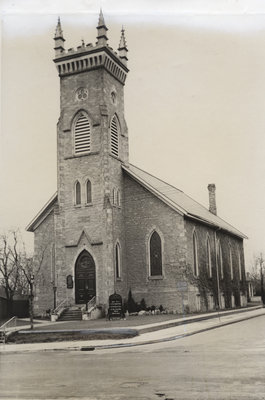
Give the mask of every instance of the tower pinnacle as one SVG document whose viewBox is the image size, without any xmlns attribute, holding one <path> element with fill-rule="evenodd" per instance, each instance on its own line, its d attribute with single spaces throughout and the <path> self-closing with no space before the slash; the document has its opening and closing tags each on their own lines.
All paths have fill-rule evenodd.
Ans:
<svg viewBox="0 0 265 400">
<path fill-rule="evenodd" d="M 122 27 L 121 34 L 121 36 L 118 51 L 119 51 L 119 55 L 122 60 L 126 66 L 128 60 L 127 55 L 128 50 L 126 41 L 125 36 L 125 32 L 124 27 Z"/>
<path fill-rule="evenodd" d="M 106 27 L 103 14 L 102 9 L 100 9 L 99 19 L 97 28 L 98 32 L 98 37 L 97 35 L 98 42 L 97 40 L 97 45 L 103 46 L 107 44 L 107 40 L 108 40 L 107 34 L 108 28 Z"/>
<path fill-rule="evenodd" d="M 55 42 L 55 46 L 54 48 L 55 52 L 55 56 L 57 56 L 64 52 L 64 42 L 65 40 L 63 36 L 63 33 L 60 20 L 60 17 L 58 17 L 58 20 L 55 32 L 54 40 Z"/>
</svg>

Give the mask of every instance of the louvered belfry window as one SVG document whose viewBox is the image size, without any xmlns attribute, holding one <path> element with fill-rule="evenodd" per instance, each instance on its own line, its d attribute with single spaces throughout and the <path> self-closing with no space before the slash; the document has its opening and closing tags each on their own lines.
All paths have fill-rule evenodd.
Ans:
<svg viewBox="0 0 265 400">
<path fill-rule="evenodd" d="M 74 146 L 75 154 L 79 154 L 89 152 L 91 147 L 91 135 L 90 124 L 85 114 L 81 113 L 76 121 L 74 131 Z"/>
<path fill-rule="evenodd" d="M 111 141 L 111 154 L 117 157 L 119 156 L 119 139 L 118 124 L 116 116 L 114 116 L 111 121 L 110 129 Z"/>
</svg>

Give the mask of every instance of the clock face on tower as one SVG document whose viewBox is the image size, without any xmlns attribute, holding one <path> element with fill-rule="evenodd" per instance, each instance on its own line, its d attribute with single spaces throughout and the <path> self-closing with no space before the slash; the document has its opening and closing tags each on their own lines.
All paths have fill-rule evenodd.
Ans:
<svg viewBox="0 0 265 400">
<path fill-rule="evenodd" d="M 79 88 L 76 92 L 75 97 L 77 101 L 82 101 L 87 99 L 88 97 L 88 89 L 86 88 Z"/>
</svg>

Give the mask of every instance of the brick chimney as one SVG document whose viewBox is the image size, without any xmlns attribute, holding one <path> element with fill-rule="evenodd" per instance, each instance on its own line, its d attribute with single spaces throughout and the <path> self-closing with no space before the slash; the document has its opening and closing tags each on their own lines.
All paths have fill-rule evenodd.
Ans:
<svg viewBox="0 0 265 400">
<path fill-rule="evenodd" d="M 216 199 L 216 195 L 215 194 L 216 188 L 215 184 L 210 184 L 208 185 L 209 197 L 209 211 L 215 215 L 217 215 Z"/>
</svg>

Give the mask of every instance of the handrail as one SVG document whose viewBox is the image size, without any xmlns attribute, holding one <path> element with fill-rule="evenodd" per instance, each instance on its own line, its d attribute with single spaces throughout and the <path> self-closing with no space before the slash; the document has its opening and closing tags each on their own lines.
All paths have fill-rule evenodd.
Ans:
<svg viewBox="0 0 265 400">
<path fill-rule="evenodd" d="M 13 320 L 16 321 L 17 317 L 15 316 L 13 317 L 7 321 L 2 325 L 0 327 L 0 331 L 5 331 L 8 326 Z"/>
<path fill-rule="evenodd" d="M 52 314 L 57 314 L 61 308 L 65 306 L 70 305 L 70 303 L 68 299 L 67 298 L 63 300 L 52 312 Z"/>
<path fill-rule="evenodd" d="M 87 310 L 91 309 L 90 308 L 95 306 L 96 302 L 96 296 L 94 296 L 87 304 Z"/>
<path fill-rule="evenodd" d="M 6 335 L 6 333 L 10 325 L 14 322 L 15 322 L 15 328 L 16 326 L 17 317 L 15 316 L 13 317 L 7 321 L 2 325 L 0 327 L 0 334 L 1 332 L 0 342 L 5 344 L 6 340 L 7 333 Z"/>
</svg>

